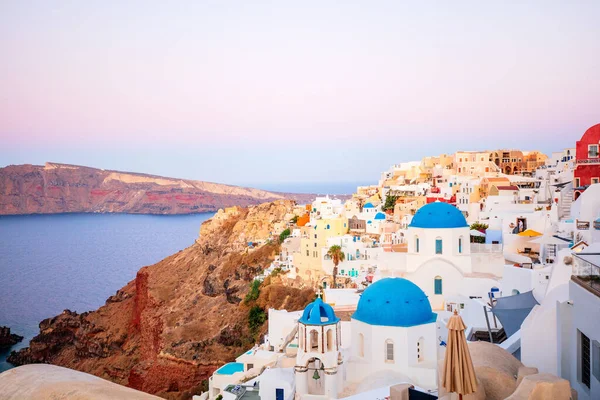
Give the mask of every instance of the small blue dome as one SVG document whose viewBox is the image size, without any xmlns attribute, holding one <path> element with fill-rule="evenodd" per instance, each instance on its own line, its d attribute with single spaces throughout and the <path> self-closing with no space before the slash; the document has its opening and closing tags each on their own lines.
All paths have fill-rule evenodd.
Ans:
<svg viewBox="0 0 600 400">
<path fill-rule="evenodd" d="M 363 209 L 366 208 L 374 208 L 373 204 L 370 202 L 366 203 L 363 207 Z"/>
<path fill-rule="evenodd" d="M 377 220 L 385 220 L 386 218 L 385 214 L 381 212 L 379 212 L 375 215 L 374 219 Z"/>
<path fill-rule="evenodd" d="M 370 325 L 408 327 L 435 322 L 438 314 L 433 313 L 429 300 L 423 291 L 416 285 L 410 281 L 403 278 L 386 278 L 376 282 L 368 287 L 362 294 L 358 304 L 357 311 L 353 314 L 352 318 Z"/>
<path fill-rule="evenodd" d="M 455 228 L 468 227 L 466 220 L 462 213 L 455 207 L 449 204 L 442 202 L 433 202 L 425 205 L 418 209 L 411 222 L 409 227 L 422 228 Z"/>
<path fill-rule="evenodd" d="M 302 316 L 299 320 L 299 322 L 308 325 L 327 325 L 336 323 L 340 320 L 336 316 L 333 309 L 330 305 L 323 302 L 321 298 L 317 298 L 315 301 L 306 306 Z"/>
</svg>

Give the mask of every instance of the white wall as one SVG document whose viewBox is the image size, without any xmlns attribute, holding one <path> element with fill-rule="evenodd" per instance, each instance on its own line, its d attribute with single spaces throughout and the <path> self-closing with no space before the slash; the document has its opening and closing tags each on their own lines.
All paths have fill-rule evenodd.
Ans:
<svg viewBox="0 0 600 400">
<path fill-rule="evenodd" d="M 427 388 L 435 388 L 437 384 L 437 331 L 435 323 L 424 324 L 408 328 L 381 326 L 374 326 L 352 319 L 352 359 L 356 359 L 356 362 L 349 362 L 347 366 L 347 378 L 349 382 L 360 382 L 365 378 L 379 371 L 389 370 L 405 375 L 415 384 Z M 394 363 L 386 362 L 386 342 L 390 338 L 394 344 Z M 421 363 L 417 359 L 417 343 L 420 338 L 424 338 L 420 347 L 424 355 Z M 364 357 L 360 355 L 359 337 L 361 333 L 364 337 Z"/>
<path fill-rule="evenodd" d="M 585 400 L 600 399 L 600 381 L 594 376 L 592 367 L 590 382 L 591 380 L 591 389 L 586 388 L 580 381 L 580 374 L 578 370 L 580 357 L 579 352 L 579 332 L 583 333 L 591 340 L 591 348 L 593 348 L 593 341 L 600 341 L 600 297 L 596 296 L 580 286 L 572 280 L 569 284 L 569 293 L 573 308 L 570 335 L 571 339 L 569 348 L 570 358 L 570 379 L 571 385 L 578 393 L 578 399 Z"/>
</svg>

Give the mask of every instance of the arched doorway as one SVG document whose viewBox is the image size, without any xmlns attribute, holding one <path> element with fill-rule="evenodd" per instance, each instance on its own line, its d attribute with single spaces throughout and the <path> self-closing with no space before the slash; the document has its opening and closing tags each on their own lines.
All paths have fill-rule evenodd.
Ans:
<svg viewBox="0 0 600 400">
<path fill-rule="evenodd" d="M 511 168 L 510 166 L 506 166 L 505 169 L 505 174 L 510 175 L 511 173 Z"/>
</svg>

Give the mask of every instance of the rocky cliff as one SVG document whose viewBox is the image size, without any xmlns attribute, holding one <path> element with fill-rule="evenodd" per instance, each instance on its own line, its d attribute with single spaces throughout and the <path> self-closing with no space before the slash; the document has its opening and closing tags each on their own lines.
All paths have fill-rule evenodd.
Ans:
<svg viewBox="0 0 600 400">
<path fill-rule="evenodd" d="M 266 242 L 275 226 L 291 218 L 294 203 L 288 199 L 246 208 L 236 208 L 220 213 L 202 225 L 200 237 L 194 245 L 173 255 L 154 265 L 141 268 L 135 279 L 107 300 L 104 306 L 95 311 L 79 314 L 66 310 L 60 315 L 40 322 L 40 334 L 31 341 L 29 347 L 12 354 L 8 361 L 18 365 L 32 363 L 49 363 L 67 367 L 96 375 L 130 387 L 167 398 L 190 398 L 193 393 L 199 393 L 204 382 L 219 365 L 232 360 L 256 342 L 265 326 L 260 319 L 258 326 L 250 327 L 250 309 L 285 308 L 289 310 L 301 309 L 315 297 L 311 289 L 301 290 L 281 285 L 268 278 L 261 287 L 259 297 L 249 303 L 244 301 L 254 276 L 268 266 L 278 250 L 278 244 Z M 267 243 L 253 250 L 247 249 L 247 241 Z"/>
<path fill-rule="evenodd" d="M 104 170 L 80 166 L 52 163 L 46 163 L 45 166 L 27 165 L 12 165 L 0 169 L 0 215 L 44 213 L 97 212 L 138 213 L 145 214 L 180 214 L 216 211 L 220 208 L 234 206 L 247 206 L 280 199 L 292 199 L 302 203 L 311 202 L 315 195 L 280 193 L 200 181 L 169 178 L 143 174 Z"/>
</svg>

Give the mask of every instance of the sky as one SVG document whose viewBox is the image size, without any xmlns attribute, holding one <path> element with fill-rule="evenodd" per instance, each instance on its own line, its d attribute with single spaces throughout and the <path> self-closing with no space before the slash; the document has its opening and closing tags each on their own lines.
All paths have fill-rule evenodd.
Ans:
<svg viewBox="0 0 600 400">
<path fill-rule="evenodd" d="M 373 182 L 392 164 L 455 151 L 505 148 L 538 149 L 547 153 L 574 146 L 586 129 L 600 121 L 600 1 L 413 2 L 391 1 L 135 1 L 0 1 L 0 166 L 51 161 L 235 184 L 259 186 L 313 182 Z"/>
</svg>

